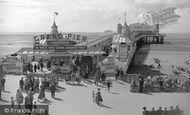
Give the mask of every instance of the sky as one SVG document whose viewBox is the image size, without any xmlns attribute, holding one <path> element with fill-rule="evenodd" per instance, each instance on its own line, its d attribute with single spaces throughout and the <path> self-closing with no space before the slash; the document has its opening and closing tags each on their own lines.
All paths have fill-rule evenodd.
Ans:
<svg viewBox="0 0 190 115">
<path fill-rule="evenodd" d="M 53 16 L 55 11 L 58 12 L 58 16 L 56 16 L 56 23 L 58 26 L 58 30 L 64 32 L 102 32 L 106 30 L 111 30 L 116 31 L 116 25 L 119 23 L 124 23 L 124 12 L 126 12 L 126 18 L 127 24 L 131 24 L 137 22 L 140 17 L 142 13 L 149 11 L 159 11 L 168 8 L 172 7 L 176 7 L 176 13 L 181 16 L 181 17 L 177 23 L 166 27 L 161 29 L 161 32 L 176 33 L 184 33 L 189 32 L 190 23 L 189 18 L 190 20 L 190 0 L 0 0 L 0 33 L 7 32 L 51 32 L 51 27 L 53 23 Z"/>
</svg>

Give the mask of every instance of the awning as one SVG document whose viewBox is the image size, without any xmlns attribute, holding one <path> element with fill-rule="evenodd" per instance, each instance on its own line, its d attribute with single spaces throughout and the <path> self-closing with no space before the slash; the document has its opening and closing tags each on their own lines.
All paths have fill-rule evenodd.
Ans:
<svg viewBox="0 0 190 115">
<path fill-rule="evenodd" d="M 69 54 L 78 55 L 101 55 L 106 53 L 102 51 L 72 51 L 68 53 L 71 53 Z"/>
</svg>

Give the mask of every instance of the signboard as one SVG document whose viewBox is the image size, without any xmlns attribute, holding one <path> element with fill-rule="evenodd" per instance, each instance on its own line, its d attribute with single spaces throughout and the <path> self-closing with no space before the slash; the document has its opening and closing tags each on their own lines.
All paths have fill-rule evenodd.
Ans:
<svg viewBox="0 0 190 115">
<path fill-rule="evenodd" d="M 87 50 L 87 46 L 34 46 L 34 50 Z"/>
<path fill-rule="evenodd" d="M 69 73 L 70 71 L 70 66 L 62 66 L 61 68 L 60 66 L 61 73 Z"/>
<path fill-rule="evenodd" d="M 71 69 L 69 65 L 65 65 L 63 66 L 52 66 L 52 70 L 55 70 L 59 68 L 62 74 L 63 73 L 68 73 L 72 70 Z"/>
<path fill-rule="evenodd" d="M 108 62 L 110 63 L 114 63 L 114 58 L 112 57 L 108 57 Z"/>
<path fill-rule="evenodd" d="M 4 65 L 2 67 L 3 73 L 7 73 L 7 74 L 11 73 L 16 74 L 22 74 L 23 72 L 23 64 L 20 62 L 15 62 L 17 63 L 13 62 L 12 63 L 10 62 L 6 62 L 2 64 Z"/>
<path fill-rule="evenodd" d="M 58 41 L 64 41 L 62 40 L 66 41 L 70 41 L 69 40 L 74 42 L 77 43 L 85 42 L 87 41 L 87 37 L 85 36 L 75 34 L 69 33 L 65 34 L 67 33 L 63 34 L 56 34 L 58 35 L 51 34 L 47 34 L 35 36 L 33 37 L 34 39 L 34 44 L 40 44 L 40 43 L 44 44 L 47 42 L 45 41 L 54 40 L 56 39 Z M 56 42 L 59 44 L 61 43 Z"/>
<path fill-rule="evenodd" d="M 119 60 L 122 61 L 126 61 L 128 54 L 128 45 L 126 44 L 120 44 L 119 47 L 120 47 L 119 50 Z"/>
<path fill-rule="evenodd" d="M 71 41 L 47 41 L 47 45 L 74 45 L 75 43 Z"/>
<path fill-rule="evenodd" d="M 150 24 L 154 24 L 152 25 L 156 24 L 159 24 L 160 27 L 166 26 L 167 25 L 172 24 L 176 22 L 177 22 L 180 17 L 180 16 L 175 13 L 176 8 L 170 8 L 157 12 L 147 12 L 143 14 L 143 17 L 145 21 L 143 22 Z"/>
<path fill-rule="evenodd" d="M 106 76 L 107 77 L 115 77 L 115 67 L 114 58 L 113 60 L 111 56 L 108 60 L 108 62 L 104 62 L 100 63 L 101 69 L 101 70 L 105 70 Z"/>
</svg>

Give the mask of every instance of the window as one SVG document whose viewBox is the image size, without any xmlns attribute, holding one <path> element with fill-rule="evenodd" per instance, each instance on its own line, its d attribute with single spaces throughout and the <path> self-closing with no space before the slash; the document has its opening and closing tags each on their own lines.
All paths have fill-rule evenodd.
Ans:
<svg viewBox="0 0 190 115">
<path fill-rule="evenodd" d="M 130 45 L 128 45 L 128 52 L 130 49 Z"/>
</svg>

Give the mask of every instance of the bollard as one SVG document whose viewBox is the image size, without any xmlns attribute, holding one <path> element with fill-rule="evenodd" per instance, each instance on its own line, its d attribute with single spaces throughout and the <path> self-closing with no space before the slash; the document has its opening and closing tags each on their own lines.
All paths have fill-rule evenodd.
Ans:
<svg viewBox="0 0 190 115">
<path fill-rule="evenodd" d="M 167 108 L 166 106 L 163 112 L 163 115 L 169 115 L 169 110 L 168 112 Z"/>
<path fill-rule="evenodd" d="M 143 115 L 150 115 L 150 111 L 147 111 L 146 107 L 143 107 Z"/>
<path fill-rule="evenodd" d="M 156 115 L 157 112 L 155 110 L 153 106 L 152 111 L 151 110 L 149 115 Z"/>
<path fill-rule="evenodd" d="M 156 115 L 163 115 L 163 112 L 162 107 L 159 107 L 159 111 L 158 109 Z"/>
</svg>

